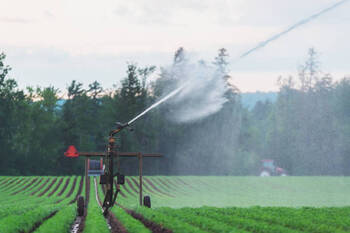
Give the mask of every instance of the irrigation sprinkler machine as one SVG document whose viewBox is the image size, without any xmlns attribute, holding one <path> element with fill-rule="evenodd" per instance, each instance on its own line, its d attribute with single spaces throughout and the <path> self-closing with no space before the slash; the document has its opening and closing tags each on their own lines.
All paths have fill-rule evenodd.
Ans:
<svg viewBox="0 0 350 233">
<path fill-rule="evenodd" d="M 78 152 L 76 148 L 72 145 L 68 147 L 68 149 L 64 154 L 65 156 L 73 158 L 81 156 L 85 157 L 85 183 L 88 184 L 88 176 L 100 176 L 100 184 L 104 185 L 105 192 L 105 196 L 102 207 L 104 215 L 108 215 L 108 210 L 115 205 L 118 194 L 120 191 L 120 185 L 125 184 L 125 176 L 120 173 L 120 158 L 138 158 L 139 168 L 139 204 L 151 208 L 151 201 L 150 196 L 143 196 L 142 191 L 142 186 L 143 182 L 142 177 L 143 158 L 148 157 L 162 157 L 162 154 L 146 154 L 139 152 L 122 152 L 118 151 L 118 147 L 116 144 L 115 136 L 123 130 L 127 128 L 131 131 L 134 130 L 129 126 L 132 123 L 142 115 L 140 114 L 132 120 L 124 124 L 118 122 L 116 123 L 117 127 L 109 133 L 107 151 L 105 152 Z M 78 196 L 77 201 L 77 209 L 79 217 L 84 215 L 86 203 L 83 196 Z M 85 196 L 88 196 L 88 187 L 85 185 Z M 141 114 L 143 115 L 152 108 L 150 108 Z M 90 158 L 101 158 L 96 161 Z M 117 162 L 117 167 L 115 170 L 115 162 Z M 113 178 L 117 178 L 116 182 Z"/>
</svg>

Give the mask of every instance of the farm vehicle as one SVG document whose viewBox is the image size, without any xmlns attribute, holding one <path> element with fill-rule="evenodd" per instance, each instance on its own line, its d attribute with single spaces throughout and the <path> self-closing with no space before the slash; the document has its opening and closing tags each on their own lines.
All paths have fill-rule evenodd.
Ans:
<svg viewBox="0 0 350 233">
<path fill-rule="evenodd" d="M 276 166 L 274 160 L 270 159 L 264 159 L 262 160 L 261 161 L 261 166 L 259 175 L 263 177 L 270 176 L 285 176 L 287 175 L 286 170 L 280 167 Z"/>
</svg>

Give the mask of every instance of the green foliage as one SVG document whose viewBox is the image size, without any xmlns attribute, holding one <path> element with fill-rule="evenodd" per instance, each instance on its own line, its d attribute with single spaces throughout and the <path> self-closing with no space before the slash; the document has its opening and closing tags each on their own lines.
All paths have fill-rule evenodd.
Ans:
<svg viewBox="0 0 350 233">
<path fill-rule="evenodd" d="M 178 210 L 180 211 L 175 211 L 174 209 L 168 208 L 161 208 L 156 210 L 159 211 L 167 215 L 172 216 L 185 222 L 200 228 L 201 229 L 206 231 L 222 233 L 229 232 L 241 232 L 243 233 L 247 231 L 241 230 L 240 230 L 231 225 L 228 225 L 219 221 L 209 218 L 204 215 L 199 215 L 190 208 L 184 209 Z"/>
<path fill-rule="evenodd" d="M 38 233 L 58 233 L 56 232 L 66 233 L 70 232 L 71 229 L 70 229 L 73 223 L 76 216 L 76 206 L 77 205 L 73 204 L 63 208 L 51 218 L 46 221 L 35 231 L 33 232 Z"/>
<path fill-rule="evenodd" d="M 291 175 L 350 175 L 350 169 L 350 108 L 349 104 L 350 82 L 349 78 L 345 78 L 338 82 L 333 82 L 331 76 L 320 72 L 317 54 L 314 49 L 310 49 L 307 61 L 299 69 L 298 77 L 279 78 L 280 91 L 274 95 L 268 94 L 270 101 L 258 101 L 253 107 L 253 103 L 262 93 L 240 94 L 236 86 L 228 84 L 228 90 L 225 96 L 228 100 L 220 111 L 196 122 L 177 123 L 168 119 L 176 110 L 165 104 L 151 111 L 133 124 L 134 132 L 123 131 L 116 139 L 120 151 L 160 152 L 164 154 L 164 159 L 150 158 L 144 160 L 144 173 L 152 175 L 259 175 L 261 159 L 274 159 L 277 166 L 284 168 Z M 72 159 L 64 157 L 63 153 L 69 145 L 75 145 L 79 151 L 105 151 L 108 132 L 115 127 L 115 121 L 127 122 L 174 88 L 179 80 L 162 67 L 157 75 L 154 66 L 140 67 L 135 63 L 128 63 L 126 71 L 126 75 L 114 89 L 105 90 L 98 81 L 91 82 L 85 90 L 82 83 L 73 80 L 64 92 L 52 87 L 28 87 L 26 91 L 18 89 L 16 81 L 8 77 L 11 68 L 5 64 L 5 54 L 0 53 L 0 175 L 52 175 L 83 174 L 83 158 Z M 230 79 L 228 68 L 228 53 L 223 47 L 218 52 L 212 64 L 223 76 L 225 80 Z M 188 60 L 184 48 L 179 48 L 175 53 L 172 66 L 180 70 Z M 128 174 L 137 174 L 137 165 L 134 161 L 125 159 L 122 163 L 121 172 Z M 150 82 L 150 76 L 156 76 L 155 80 Z M 66 99 L 60 99 L 59 95 L 66 96 Z M 248 108 L 243 107 L 245 102 L 249 104 Z"/>
<path fill-rule="evenodd" d="M 111 210 L 115 215 L 116 217 L 129 233 L 150 233 L 150 230 L 145 227 L 142 223 L 135 219 L 119 206 L 116 206 L 111 209 Z M 102 190 L 101 186 L 99 184 L 98 189 L 98 194 L 102 202 L 104 196 Z"/>
<path fill-rule="evenodd" d="M 152 194 L 152 209 L 133 205 L 138 203 L 137 195 L 118 196 L 118 202 L 128 208 L 132 208 L 146 219 L 162 226 L 175 232 L 247 232 L 268 233 L 272 232 L 285 233 L 303 232 L 318 233 L 343 233 L 350 231 L 350 207 L 300 207 L 304 205 L 313 206 L 337 205 L 341 206 L 349 205 L 348 193 L 350 193 L 347 177 L 273 177 L 269 178 L 251 177 L 202 177 L 144 177 L 146 195 Z M 25 184 L 38 177 L 0 177 L 0 233 L 29 232 L 35 228 L 35 232 L 69 232 L 76 215 L 76 203 L 68 204 L 76 197 L 79 185 L 76 185 L 72 195 L 67 198 L 67 194 L 71 189 L 74 177 L 63 177 L 70 180 L 69 184 L 61 196 L 56 195 L 62 191 L 63 181 L 51 197 L 45 195 L 41 197 L 29 195 L 32 192 L 22 192 L 12 195 L 12 191 L 17 190 Z M 108 226 L 96 199 L 94 183 L 91 181 L 90 198 L 84 232 L 109 232 Z M 122 208 L 116 206 L 111 209 L 117 218 L 128 232 L 150 232 L 141 222 L 130 215 Z M 206 204 L 224 206 L 250 206 L 249 208 L 235 207 L 227 207 L 223 208 L 204 206 Z M 101 186 L 97 186 L 98 196 L 103 197 Z M 262 207 L 253 205 L 277 205 L 277 207 Z M 12 185 L 11 193 L 5 188 Z M 166 206 L 178 207 L 187 206 L 184 208 L 170 208 Z M 61 177 L 49 177 L 51 182 L 54 178 L 58 179 Z M 299 207 L 278 207 L 282 205 Z M 200 208 L 193 208 L 188 206 L 201 206 Z M 126 188 L 122 188 L 122 192 L 126 192 Z M 76 184 L 80 184 L 79 178 Z M 136 195 L 135 191 L 130 191 Z M 131 189 L 130 185 L 126 187 Z"/>
<path fill-rule="evenodd" d="M 146 219 L 150 220 L 162 225 L 167 228 L 172 230 L 175 233 L 181 233 L 185 232 L 190 233 L 202 233 L 206 231 L 201 230 L 198 228 L 182 221 L 176 218 L 169 216 L 157 211 L 155 211 L 146 207 L 138 207 L 135 211 L 138 213 L 142 214 Z"/>
<path fill-rule="evenodd" d="M 94 232 L 106 233 L 110 232 L 105 218 L 104 217 L 102 213 L 102 210 L 98 204 L 95 193 L 95 187 L 93 182 L 91 178 L 90 181 L 90 198 L 87 212 L 87 216 L 85 222 L 84 233 L 96 233 Z"/>
</svg>

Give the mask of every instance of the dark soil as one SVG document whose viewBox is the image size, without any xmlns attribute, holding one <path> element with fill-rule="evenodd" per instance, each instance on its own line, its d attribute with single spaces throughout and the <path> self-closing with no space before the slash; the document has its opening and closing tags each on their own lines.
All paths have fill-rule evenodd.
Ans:
<svg viewBox="0 0 350 233">
<path fill-rule="evenodd" d="M 32 193 L 30 194 L 33 195 L 34 195 L 38 192 L 49 182 L 50 178 L 47 178 L 47 180 L 45 180 L 43 184 L 35 191 Z"/>
<path fill-rule="evenodd" d="M 29 187 L 35 182 L 37 181 L 37 178 L 36 178 L 34 179 L 30 182 L 30 183 L 26 185 L 21 189 L 11 194 L 11 195 L 15 195 L 18 194 L 18 193 L 23 191 Z"/>
<path fill-rule="evenodd" d="M 48 195 L 48 197 L 52 196 L 57 190 L 59 188 L 63 181 L 63 178 L 61 178 L 56 186 Z"/>
<path fill-rule="evenodd" d="M 172 231 L 166 228 L 165 228 L 161 225 L 153 222 L 146 219 L 140 214 L 136 213 L 136 212 L 131 210 L 127 210 L 127 211 L 131 216 L 140 221 L 149 229 L 154 233 L 172 233 Z"/>
<path fill-rule="evenodd" d="M 57 180 L 57 178 L 54 178 L 52 181 L 45 190 L 38 195 L 38 197 L 40 197 L 44 195 L 54 184 Z"/>
<path fill-rule="evenodd" d="M 57 196 L 61 196 L 63 194 L 67 187 L 70 181 L 70 179 L 69 177 L 66 181 L 66 183 L 64 185 L 63 189 L 59 192 Z"/>
<path fill-rule="evenodd" d="M 109 211 L 107 216 L 109 224 L 110 224 L 111 228 L 111 232 L 114 233 L 127 233 L 127 231 L 123 225 L 118 221 L 114 214 L 110 211 Z"/>
</svg>

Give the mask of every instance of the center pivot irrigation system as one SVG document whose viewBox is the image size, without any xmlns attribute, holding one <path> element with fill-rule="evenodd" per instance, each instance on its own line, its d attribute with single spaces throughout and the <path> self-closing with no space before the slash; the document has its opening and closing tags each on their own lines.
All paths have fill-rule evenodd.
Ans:
<svg viewBox="0 0 350 233">
<path fill-rule="evenodd" d="M 144 205 L 150 208 L 151 206 L 151 201 L 149 196 L 143 197 L 142 190 L 142 161 L 143 157 L 162 157 L 162 154 L 143 154 L 139 152 L 122 152 L 118 151 L 118 147 L 115 143 L 115 136 L 124 129 L 128 127 L 130 122 L 125 124 L 118 123 L 116 129 L 112 130 L 109 134 L 107 150 L 106 152 L 78 152 L 74 146 L 69 146 L 64 155 L 68 157 L 72 157 L 85 156 L 85 182 L 87 184 L 89 175 L 100 175 L 100 184 L 104 185 L 105 189 L 105 196 L 102 207 L 104 215 L 108 215 L 108 209 L 114 206 L 119 192 L 120 192 L 120 185 L 125 184 L 125 176 L 119 173 L 120 169 L 120 157 L 137 157 L 139 162 L 139 193 L 140 205 Z M 78 213 L 80 216 L 84 215 L 85 203 L 83 196 L 79 196 L 77 200 L 78 209 Z M 101 157 L 100 161 L 90 160 L 91 157 Z M 117 161 L 117 170 L 114 169 L 115 161 L 115 157 Z M 117 184 L 114 186 L 114 178 L 117 177 Z M 85 192 L 87 197 L 88 190 L 86 185 Z"/>
</svg>

